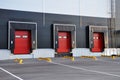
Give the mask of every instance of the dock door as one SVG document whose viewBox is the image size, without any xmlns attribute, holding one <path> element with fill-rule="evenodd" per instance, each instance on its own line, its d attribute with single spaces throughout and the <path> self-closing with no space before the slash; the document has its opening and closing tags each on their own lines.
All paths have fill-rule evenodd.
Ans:
<svg viewBox="0 0 120 80">
<path fill-rule="evenodd" d="M 58 32 L 58 47 L 57 52 L 60 53 L 66 53 L 70 52 L 71 46 L 71 36 L 70 32 Z"/>
<path fill-rule="evenodd" d="M 94 32 L 93 35 L 93 45 L 92 52 L 102 52 L 104 48 L 104 33 Z"/>
<path fill-rule="evenodd" d="M 55 57 L 71 56 L 73 56 L 72 49 L 76 48 L 76 25 L 74 24 L 53 24 L 53 43 L 55 51 Z"/>
<path fill-rule="evenodd" d="M 98 26 L 90 25 L 86 27 L 86 44 L 87 48 L 89 48 L 91 52 L 101 52 L 99 53 L 104 52 L 105 48 L 108 48 L 109 47 L 109 43 L 108 39 L 109 41 L 108 36 L 108 26 Z"/>
<path fill-rule="evenodd" d="M 11 53 L 16 54 L 14 55 L 30 54 L 34 51 L 33 50 L 37 49 L 37 23 L 35 22 L 29 22 L 15 21 L 9 21 L 8 24 L 8 28 L 9 26 L 8 31 L 8 49 L 10 49 Z"/>
<path fill-rule="evenodd" d="M 31 36 L 30 31 L 15 31 L 15 43 L 14 54 L 29 54 L 30 53 L 31 45 Z"/>
</svg>

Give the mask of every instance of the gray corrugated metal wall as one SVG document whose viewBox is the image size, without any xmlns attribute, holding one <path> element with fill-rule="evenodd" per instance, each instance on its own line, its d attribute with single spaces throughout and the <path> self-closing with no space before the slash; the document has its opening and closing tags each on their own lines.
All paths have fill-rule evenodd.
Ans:
<svg viewBox="0 0 120 80">
<path fill-rule="evenodd" d="M 115 38 L 114 37 L 115 41 L 114 39 L 114 45 L 116 48 L 120 48 L 120 0 L 112 0 L 116 2 L 115 3 L 114 2 L 112 8 L 113 6 L 113 8 L 110 9 L 115 9 L 116 10 L 110 10 L 113 11 L 113 17 L 115 17 L 115 23 L 113 22 L 115 28 L 114 29 L 114 34 L 113 34 Z M 114 6 L 115 4 L 115 8 L 114 7 Z"/>
</svg>

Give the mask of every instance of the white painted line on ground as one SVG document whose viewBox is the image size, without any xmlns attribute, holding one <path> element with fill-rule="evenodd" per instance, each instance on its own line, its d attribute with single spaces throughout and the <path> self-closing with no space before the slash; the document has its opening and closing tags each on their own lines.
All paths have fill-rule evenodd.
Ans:
<svg viewBox="0 0 120 80">
<path fill-rule="evenodd" d="M 94 70 L 87 69 L 79 67 L 72 66 L 59 63 L 54 62 L 50 62 L 57 65 L 58 65 L 67 67 L 79 70 L 81 70 L 89 72 L 97 73 L 109 76 L 118 77 L 120 78 L 120 75 L 113 74 L 105 72 L 98 71 Z"/>
<path fill-rule="evenodd" d="M 23 80 L 23 79 L 15 75 L 1 67 L 0 66 L 0 70 L 2 70 L 3 71 L 16 78 L 19 80 Z"/>
</svg>

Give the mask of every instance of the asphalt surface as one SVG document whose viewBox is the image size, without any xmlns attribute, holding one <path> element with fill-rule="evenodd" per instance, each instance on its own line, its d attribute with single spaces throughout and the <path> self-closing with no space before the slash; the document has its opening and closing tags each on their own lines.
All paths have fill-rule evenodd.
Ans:
<svg viewBox="0 0 120 80">
<path fill-rule="evenodd" d="M 75 60 L 73 63 L 70 59 L 54 58 L 53 58 L 51 63 L 44 61 L 39 61 L 36 59 L 24 59 L 24 64 L 21 65 L 17 63 L 12 60 L 8 60 L 0 61 L 0 80 L 120 80 L 120 58 L 113 60 L 109 58 L 97 58 L 99 59 L 95 61 L 91 59 L 87 59 L 75 58 Z"/>
</svg>

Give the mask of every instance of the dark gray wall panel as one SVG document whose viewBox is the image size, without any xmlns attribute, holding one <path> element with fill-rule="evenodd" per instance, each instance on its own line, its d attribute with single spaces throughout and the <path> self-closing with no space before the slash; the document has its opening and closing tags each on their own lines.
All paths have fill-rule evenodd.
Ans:
<svg viewBox="0 0 120 80">
<path fill-rule="evenodd" d="M 82 24 L 80 25 L 85 26 L 89 25 L 102 26 L 108 26 L 108 19 L 107 18 L 95 17 L 87 17 L 83 16 L 81 20 L 81 22 Z"/>
<path fill-rule="evenodd" d="M 113 35 L 114 39 L 115 37 L 113 44 L 114 42 L 114 46 L 117 48 L 120 48 L 120 0 L 115 0 L 115 5 L 116 3 L 115 8 L 115 12 L 116 10 L 115 15 L 115 27 Z"/>
<path fill-rule="evenodd" d="M 115 0 L 116 7 L 115 10 L 116 8 L 115 12 L 116 10 L 115 14 L 116 18 L 115 16 L 115 28 L 116 30 L 120 30 L 120 0 Z"/>
<path fill-rule="evenodd" d="M 101 26 L 109 26 L 109 22 L 108 24 L 109 19 L 105 18 L 93 17 L 89 17 L 81 16 L 80 23 L 81 23 L 80 26 L 81 27 L 79 31 L 81 31 L 82 34 L 77 33 L 79 34 L 76 35 L 81 36 L 81 39 L 79 36 L 77 40 L 78 40 L 80 44 L 78 45 L 82 48 L 85 48 L 83 47 L 88 48 L 89 48 L 89 37 L 88 36 L 90 35 L 86 34 L 89 32 L 85 32 L 89 30 L 86 30 L 86 28 L 88 25 Z M 80 38 L 80 39 L 79 40 L 79 38 Z M 81 41 L 80 42 L 80 40 L 81 40 Z"/>
<path fill-rule="evenodd" d="M 52 35 L 51 30 L 52 30 L 50 26 L 48 27 L 40 27 L 38 30 L 38 48 L 52 48 L 52 36 L 51 38 Z"/>
<path fill-rule="evenodd" d="M 52 14 L 50 14 L 46 13 L 46 14 L 34 12 L 17 11 L 13 10 L 8 10 L 0 9 L 0 37 L 2 36 L 2 38 L 0 38 L 0 45 L 0 49 L 7 49 L 8 39 L 8 29 L 7 22 L 10 21 L 20 21 L 33 22 L 37 22 L 37 34 L 38 34 L 37 38 L 37 42 L 38 48 L 53 48 L 53 39 L 52 24 L 56 23 L 75 24 L 76 26 L 76 38 L 77 44 L 76 42 L 77 48 L 86 48 L 88 44 L 86 42 L 86 26 L 89 25 L 101 25 L 106 26 L 107 24 L 107 19 L 105 18 L 90 17 L 86 17 L 82 16 L 83 17 L 78 16 L 68 15 Z"/>
<path fill-rule="evenodd" d="M 52 23 L 53 25 L 54 23 L 63 24 L 75 24 L 78 30 L 79 29 L 78 31 L 77 29 L 77 34 L 78 34 L 82 34 L 80 30 L 79 32 L 80 28 L 80 24 L 78 23 L 80 23 L 79 19 L 80 17 L 79 16 L 65 15 L 51 14 L 45 14 L 45 27 L 50 27 Z M 77 47 L 81 47 L 78 45 L 81 44 L 77 42 Z M 54 37 L 50 37 L 51 41 L 53 38 Z M 77 39 L 79 36 L 77 35 Z M 51 36 L 53 35 L 52 33 Z M 48 34 L 49 34 L 49 33 L 48 32 Z M 52 44 L 52 41 L 51 42 Z M 52 46 L 51 45 L 51 47 L 52 47 Z"/>
<path fill-rule="evenodd" d="M 38 26 L 38 30 L 43 24 L 42 20 L 43 22 L 43 14 L 31 12 L 18 11 L 10 10 L 6 10 L 0 9 L 0 37 L 2 36 L 2 38 L 0 38 L 0 44 L 0 49 L 7 49 L 8 45 L 7 47 L 8 43 L 8 21 L 22 21 L 25 22 L 23 21 L 30 22 L 37 22 Z M 39 45 L 39 41 L 38 39 L 38 43 Z"/>
</svg>

